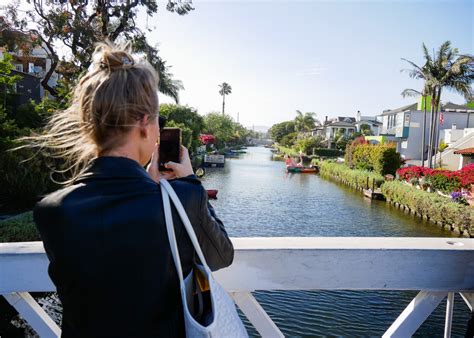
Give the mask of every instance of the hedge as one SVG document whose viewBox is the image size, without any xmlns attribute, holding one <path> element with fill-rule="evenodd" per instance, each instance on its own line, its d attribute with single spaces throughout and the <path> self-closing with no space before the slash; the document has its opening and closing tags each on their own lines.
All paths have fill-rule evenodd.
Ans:
<svg viewBox="0 0 474 338">
<path fill-rule="evenodd" d="M 41 239 L 33 220 L 33 214 L 31 211 L 13 217 L 5 220 L 0 221 L 0 242 L 15 242 L 36 241 L 40 241 Z"/>
<path fill-rule="evenodd" d="M 337 149 L 319 148 L 315 148 L 314 151 L 314 155 L 316 155 L 322 157 L 335 157 L 344 156 L 344 151 L 339 150 Z"/>
<path fill-rule="evenodd" d="M 385 145 L 358 144 L 356 145 L 351 145 L 346 148 L 345 162 L 352 168 L 364 170 L 374 171 L 382 175 L 390 174 L 394 175 L 401 165 L 401 159 L 400 154 L 396 152 L 396 148 L 389 144 Z"/>
<path fill-rule="evenodd" d="M 374 179 L 376 187 L 380 187 L 384 181 L 383 176 L 374 172 L 364 170 L 360 170 L 350 169 L 347 165 L 338 163 L 323 161 L 320 165 L 320 175 L 323 177 L 327 177 L 335 179 L 346 183 L 354 187 L 361 189 L 366 189 L 367 179 L 368 177 L 369 181 L 369 186 L 371 186 Z"/>
<path fill-rule="evenodd" d="M 459 227 L 461 231 L 468 230 L 471 234 L 474 233 L 474 208 L 453 202 L 448 198 L 439 195 L 434 193 L 429 193 L 425 191 L 416 189 L 399 181 L 385 182 L 382 186 L 382 192 L 388 200 L 402 204 L 415 211 L 420 215 L 424 215 L 430 218 L 432 221 Z"/>
</svg>

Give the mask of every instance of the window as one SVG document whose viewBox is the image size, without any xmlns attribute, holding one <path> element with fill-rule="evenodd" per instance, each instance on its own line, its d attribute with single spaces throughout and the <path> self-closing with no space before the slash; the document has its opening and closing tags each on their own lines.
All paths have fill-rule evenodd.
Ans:
<svg viewBox="0 0 474 338">
<path fill-rule="evenodd" d="M 23 64 L 15 64 L 15 69 L 20 72 L 23 72 Z"/>
</svg>

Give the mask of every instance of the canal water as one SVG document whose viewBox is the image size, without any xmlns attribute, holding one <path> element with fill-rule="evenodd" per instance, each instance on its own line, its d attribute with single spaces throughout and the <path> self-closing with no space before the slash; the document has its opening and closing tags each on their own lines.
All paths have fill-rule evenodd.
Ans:
<svg viewBox="0 0 474 338">
<path fill-rule="evenodd" d="M 451 237 L 450 233 L 405 214 L 383 202 L 369 201 L 356 192 L 344 186 L 321 178 L 312 174 L 286 174 L 283 162 L 272 161 L 270 150 L 260 147 L 251 147 L 239 159 L 227 159 L 225 168 L 209 168 L 203 180 L 206 189 L 219 189 L 218 200 L 211 202 L 226 226 L 229 234 L 234 237 L 309 236 L 352 236 Z M 381 336 L 418 292 L 377 291 L 273 291 L 269 292 L 255 292 L 256 298 L 286 336 Z M 444 332 L 445 300 L 418 330 L 415 337 L 442 337 Z M 452 337 L 464 337 L 470 312 L 458 295 L 455 301 Z M 255 330 L 251 329 L 252 335 L 257 336 Z"/>
</svg>

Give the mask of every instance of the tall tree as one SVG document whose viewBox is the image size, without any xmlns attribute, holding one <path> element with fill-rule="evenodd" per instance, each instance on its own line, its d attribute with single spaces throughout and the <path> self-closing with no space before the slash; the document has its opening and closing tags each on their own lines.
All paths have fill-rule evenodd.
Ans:
<svg viewBox="0 0 474 338">
<path fill-rule="evenodd" d="M 319 122 L 316 118 L 316 114 L 312 112 L 308 112 L 304 113 L 298 110 L 295 111 L 297 115 L 294 121 L 295 123 L 295 127 L 296 131 L 303 132 L 312 130 L 315 126 L 317 124 L 319 124 Z"/>
<path fill-rule="evenodd" d="M 424 79 L 424 84 L 422 94 L 431 96 L 431 114 L 428 153 L 428 165 L 431 169 L 433 165 L 433 156 L 437 148 L 438 138 L 438 116 L 441 106 L 441 96 L 443 89 L 448 89 L 463 95 L 468 101 L 473 99 L 473 94 L 472 83 L 474 79 L 474 56 L 459 54 L 458 48 L 452 48 L 450 41 L 446 41 L 441 45 L 436 54 L 431 56 L 425 44 L 422 44 L 425 61 L 425 65 L 421 67 L 406 59 L 402 59 L 410 64 L 413 68 L 408 71 L 411 78 L 418 79 Z M 413 94 L 417 91 L 409 89 L 403 92 L 406 96 Z"/>
<path fill-rule="evenodd" d="M 139 9 L 144 9 L 148 15 L 152 15 L 158 11 L 157 1 L 139 0 L 128 0 L 118 1 L 98 0 L 94 1 L 82 0 L 57 1 L 27 0 L 30 9 L 26 11 L 18 10 L 19 2 L 4 7 L 3 11 L 9 22 L 10 28 L 28 36 L 29 47 L 41 46 L 45 50 L 52 62 L 50 69 L 42 80 L 42 86 L 53 96 L 57 95 L 56 89 L 50 86 L 48 82 L 55 71 L 66 81 L 73 82 L 92 62 L 91 58 L 95 42 L 107 40 L 114 42 L 130 42 L 134 50 L 144 54 L 160 75 L 160 81 L 159 88 L 161 92 L 171 97 L 177 102 L 179 98 L 179 90 L 183 88 L 181 82 L 173 79 L 170 69 L 158 54 L 158 49 L 147 42 L 146 31 L 151 31 L 151 28 L 141 29 L 135 24 Z M 184 15 L 193 9 L 191 1 L 182 2 L 177 0 L 168 0 L 167 9 L 180 15 Z M 60 58 L 60 50 L 67 53 Z"/>
<path fill-rule="evenodd" d="M 232 89 L 230 85 L 228 83 L 224 82 L 223 83 L 219 85 L 219 94 L 223 97 L 222 110 L 222 115 L 226 114 L 225 113 L 225 96 L 230 94 L 232 93 Z"/>
<path fill-rule="evenodd" d="M 227 114 L 223 115 L 216 112 L 211 112 L 204 116 L 204 125 L 205 123 L 204 131 L 215 136 L 217 140 L 216 139 L 217 147 L 220 149 L 225 147 L 227 143 L 231 141 L 235 135 L 235 127 L 234 122 L 231 117 Z"/>
</svg>

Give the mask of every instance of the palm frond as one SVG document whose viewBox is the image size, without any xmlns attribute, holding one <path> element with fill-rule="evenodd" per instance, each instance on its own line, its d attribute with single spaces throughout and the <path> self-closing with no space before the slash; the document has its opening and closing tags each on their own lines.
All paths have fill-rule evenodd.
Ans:
<svg viewBox="0 0 474 338">
<path fill-rule="evenodd" d="M 414 97 L 418 96 L 423 95 L 421 92 L 414 89 L 404 89 L 401 94 L 403 98 L 408 97 Z"/>
</svg>

